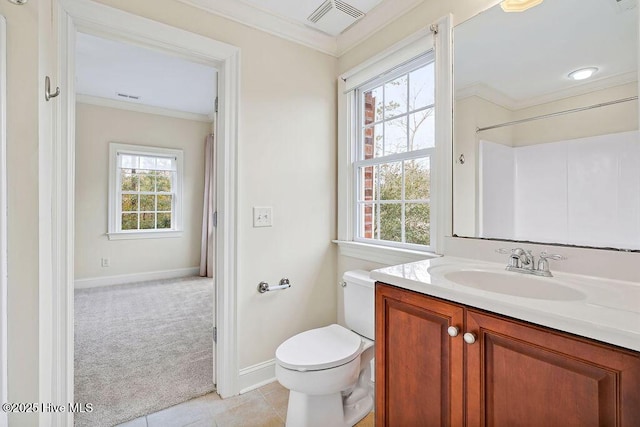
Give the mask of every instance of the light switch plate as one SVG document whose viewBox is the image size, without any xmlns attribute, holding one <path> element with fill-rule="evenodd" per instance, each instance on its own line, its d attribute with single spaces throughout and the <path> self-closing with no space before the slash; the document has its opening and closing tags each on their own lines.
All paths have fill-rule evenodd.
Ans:
<svg viewBox="0 0 640 427">
<path fill-rule="evenodd" d="M 273 224 L 272 211 L 272 207 L 253 207 L 253 227 L 271 227 Z"/>
</svg>

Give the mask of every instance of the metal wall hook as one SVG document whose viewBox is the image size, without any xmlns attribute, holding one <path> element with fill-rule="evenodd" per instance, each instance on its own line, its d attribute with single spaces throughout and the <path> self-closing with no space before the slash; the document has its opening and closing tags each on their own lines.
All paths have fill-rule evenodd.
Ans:
<svg viewBox="0 0 640 427">
<path fill-rule="evenodd" d="M 60 93 L 60 88 L 56 86 L 56 91 L 52 95 L 51 90 L 51 84 L 49 76 L 45 76 L 45 100 L 48 101 L 52 98 L 57 97 Z"/>
<path fill-rule="evenodd" d="M 8 0 L 12 3 L 18 5 L 22 5 L 26 4 L 28 0 Z"/>
</svg>

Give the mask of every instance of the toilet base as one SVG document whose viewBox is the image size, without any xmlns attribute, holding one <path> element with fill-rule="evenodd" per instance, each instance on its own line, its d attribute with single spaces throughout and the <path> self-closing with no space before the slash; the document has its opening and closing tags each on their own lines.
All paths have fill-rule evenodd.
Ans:
<svg viewBox="0 0 640 427">
<path fill-rule="evenodd" d="M 290 390 L 287 414 L 286 427 L 324 427 L 329 426 L 346 427 L 344 422 L 342 397 L 340 392 L 326 395 L 313 395 L 305 394 Z"/>
<path fill-rule="evenodd" d="M 324 427 L 328 426 L 343 427 L 352 427 L 369 413 L 373 408 L 373 400 L 372 396 L 367 394 L 357 401 L 352 403 L 344 399 L 341 393 L 334 393 L 326 395 L 310 395 L 293 391 L 290 391 L 286 423 L 286 427 Z"/>
</svg>

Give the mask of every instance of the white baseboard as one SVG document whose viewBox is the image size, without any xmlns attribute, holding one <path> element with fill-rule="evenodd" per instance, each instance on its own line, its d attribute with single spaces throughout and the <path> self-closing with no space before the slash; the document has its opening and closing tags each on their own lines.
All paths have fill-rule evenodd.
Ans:
<svg viewBox="0 0 640 427">
<path fill-rule="evenodd" d="M 240 369 L 239 376 L 239 384 L 240 394 L 242 394 L 260 387 L 275 381 L 275 359 L 272 359 L 246 368 Z"/>
<path fill-rule="evenodd" d="M 90 278 L 75 280 L 74 285 L 75 289 L 82 289 L 106 286 L 110 286 L 145 281 L 178 278 L 199 275 L 199 267 L 179 269 L 140 273 Z"/>
</svg>

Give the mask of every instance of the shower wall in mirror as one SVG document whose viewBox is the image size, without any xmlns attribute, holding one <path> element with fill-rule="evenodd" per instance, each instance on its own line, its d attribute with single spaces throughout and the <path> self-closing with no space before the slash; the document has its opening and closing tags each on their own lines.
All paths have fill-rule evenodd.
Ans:
<svg viewBox="0 0 640 427">
<path fill-rule="evenodd" d="M 638 0 L 545 0 L 540 4 L 524 12 L 507 14 L 497 5 L 454 28 L 454 235 L 461 236 L 638 250 L 640 246 L 640 138 L 638 130 Z M 569 75 L 577 70 L 577 77 L 591 76 L 580 80 Z"/>
</svg>

